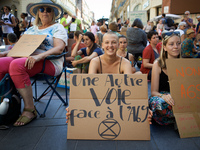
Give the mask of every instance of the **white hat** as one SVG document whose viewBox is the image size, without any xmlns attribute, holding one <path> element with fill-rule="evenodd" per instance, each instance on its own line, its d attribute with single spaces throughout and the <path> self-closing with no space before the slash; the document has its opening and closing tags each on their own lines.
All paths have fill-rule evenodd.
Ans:
<svg viewBox="0 0 200 150">
<path fill-rule="evenodd" d="M 195 17 L 198 19 L 200 18 L 200 16 Z"/>
<path fill-rule="evenodd" d="M 32 4 L 27 7 L 27 11 L 31 16 L 35 17 L 37 13 L 39 7 L 46 6 L 47 6 L 51 7 L 54 11 L 55 15 L 55 19 L 57 19 L 61 18 L 63 14 L 63 10 L 61 6 L 52 2 L 53 1 L 47 0 L 42 0 L 41 2 Z"/>
</svg>

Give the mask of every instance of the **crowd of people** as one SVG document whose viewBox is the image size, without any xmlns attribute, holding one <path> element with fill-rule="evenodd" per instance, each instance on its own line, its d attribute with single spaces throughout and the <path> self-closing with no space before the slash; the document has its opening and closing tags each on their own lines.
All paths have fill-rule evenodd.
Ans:
<svg viewBox="0 0 200 150">
<path fill-rule="evenodd" d="M 170 94 L 167 70 L 166 59 L 171 59 L 183 57 L 186 58 L 200 58 L 199 48 L 200 40 L 200 15 L 197 18 L 199 22 L 194 29 L 193 20 L 189 17 L 190 12 L 186 11 L 183 19 L 177 26 L 172 19 L 166 17 L 164 13 L 156 25 L 150 21 L 144 26 L 141 20 L 137 17 L 130 26 L 129 19 L 122 23 L 120 17 L 116 22 L 112 22 L 107 25 L 105 21 L 101 23 L 92 22 L 91 27 L 87 30 L 83 27 L 80 20 L 75 16 L 68 20 L 68 13 L 64 11 L 64 16 L 61 18 L 62 8 L 58 5 L 47 0 L 47 3 L 40 2 L 28 6 L 28 13 L 35 18 L 34 25 L 29 23 L 26 18 L 28 14 L 23 12 L 21 15 L 22 20 L 18 21 L 10 12 L 10 8 L 7 6 L 4 7 L 4 14 L 2 18 L 1 24 L 3 32 L 3 37 L 6 45 L 11 45 L 8 51 L 0 52 L 0 63 L 5 64 L 0 70 L 0 80 L 4 77 L 6 73 L 9 73 L 17 89 L 21 95 L 24 101 L 24 111 L 14 125 L 19 126 L 25 125 L 33 120 L 37 115 L 32 98 L 32 90 L 30 78 L 41 71 L 44 58 L 50 55 L 57 55 L 61 53 L 67 45 L 68 39 L 74 38 L 75 42 L 72 46 L 71 51 L 71 55 L 65 58 L 69 66 L 77 68 L 80 73 L 85 73 L 94 74 L 98 73 L 125 74 L 147 74 L 148 81 L 151 82 L 151 96 L 149 99 L 149 122 L 153 118 L 158 124 L 165 125 L 176 122 L 172 110 L 174 101 Z M 48 35 L 45 40 L 35 52 L 31 56 L 22 58 L 6 57 L 9 51 L 23 34 L 39 34 Z M 56 60 L 47 60 L 44 73 L 51 75 L 56 75 L 60 73 L 63 63 L 61 58 Z M 61 19 L 58 23 L 57 19 Z M 125 36 L 121 34 L 125 32 Z"/>
</svg>

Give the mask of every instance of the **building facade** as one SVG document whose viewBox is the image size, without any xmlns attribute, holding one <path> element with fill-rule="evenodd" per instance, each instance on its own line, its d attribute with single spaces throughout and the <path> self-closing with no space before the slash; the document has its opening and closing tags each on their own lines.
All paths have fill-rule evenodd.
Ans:
<svg viewBox="0 0 200 150">
<path fill-rule="evenodd" d="M 63 9 L 63 10 L 69 14 L 69 19 L 73 16 L 71 15 L 76 15 L 78 19 L 80 19 L 82 22 L 83 26 L 87 26 L 91 24 L 93 19 L 94 19 L 94 13 L 90 11 L 85 1 L 83 0 L 52 0 L 52 2 L 53 2 L 60 5 Z M 20 17 L 21 13 L 27 13 L 26 8 L 28 5 L 33 3 L 33 1 L 31 0 L 1 0 L 0 3 L 0 18 L 3 13 L 3 6 L 7 6 L 11 7 L 11 13 L 14 14 L 15 17 L 19 18 L 20 21 L 21 19 Z M 34 3 L 40 2 L 42 0 L 34 0 Z"/>
<path fill-rule="evenodd" d="M 130 14 L 130 12 L 135 11 L 144 11 L 144 9 L 147 13 L 147 20 L 150 20 L 155 17 L 162 14 L 162 13 L 169 14 L 176 14 L 182 16 L 186 10 L 189 10 L 194 21 L 194 25 L 195 24 L 197 23 L 196 16 L 200 15 L 200 10 L 199 5 L 200 7 L 200 1 L 198 0 L 193 0 L 189 1 L 185 0 L 113 0 L 112 3 L 111 9 L 110 22 L 115 21 L 118 19 L 116 18 L 121 18 L 122 21 L 124 21 L 129 18 Z M 182 20 L 180 19 L 176 21 L 179 22 Z"/>
</svg>

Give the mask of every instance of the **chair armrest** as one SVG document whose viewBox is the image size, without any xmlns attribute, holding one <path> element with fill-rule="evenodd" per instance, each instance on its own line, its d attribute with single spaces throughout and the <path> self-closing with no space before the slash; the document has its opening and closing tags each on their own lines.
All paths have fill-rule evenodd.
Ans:
<svg viewBox="0 0 200 150">
<path fill-rule="evenodd" d="M 69 52 L 63 52 L 62 54 L 58 55 L 52 55 L 48 56 L 44 59 L 43 66 L 41 73 L 43 73 L 45 68 L 46 60 L 54 60 L 59 58 L 64 57 L 65 60 L 65 55 Z"/>
</svg>

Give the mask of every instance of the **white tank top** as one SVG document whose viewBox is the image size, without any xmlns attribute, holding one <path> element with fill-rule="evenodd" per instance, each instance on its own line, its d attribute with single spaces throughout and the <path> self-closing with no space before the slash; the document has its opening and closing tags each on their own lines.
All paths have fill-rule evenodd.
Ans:
<svg viewBox="0 0 200 150">
<path fill-rule="evenodd" d="M 2 29 L 3 33 L 13 33 L 14 31 L 13 32 L 13 27 L 7 26 L 9 25 L 2 25 Z M 11 19 L 13 15 L 14 16 L 13 14 L 10 13 L 8 15 L 4 14 L 2 17 L 2 21 L 3 19 L 5 23 L 7 23 L 12 24 L 9 18 L 9 15 L 11 14 Z"/>
</svg>

